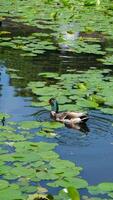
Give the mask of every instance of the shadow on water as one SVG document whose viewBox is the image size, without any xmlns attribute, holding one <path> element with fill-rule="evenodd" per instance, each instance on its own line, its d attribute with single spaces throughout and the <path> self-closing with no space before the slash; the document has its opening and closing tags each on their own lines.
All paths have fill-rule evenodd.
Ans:
<svg viewBox="0 0 113 200">
<path fill-rule="evenodd" d="M 65 124 L 66 127 L 69 128 L 73 129 L 78 130 L 81 132 L 82 132 L 87 135 L 90 130 L 89 129 L 86 123 L 83 123 L 79 124 Z"/>
<path fill-rule="evenodd" d="M 14 51 L 11 49 L 1 49 L 0 54 L 0 94 L 0 112 L 4 112 L 13 115 L 12 119 L 15 121 L 30 120 L 36 120 L 36 117 L 31 114 L 38 112 L 38 108 L 31 107 L 31 103 L 32 99 L 36 99 L 36 96 L 33 96 L 30 91 L 26 90 L 26 87 L 29 81 L 39 80 L 42 79 L 38 77 L 38 73 L 46 71 L 57 72 L 61 74 L 69 70 L 76 70 L 74 71 L 86 70 L 91 67 L 99 67 L 99 63 L 96 63 L 95 56 L 76 56 L 72 54 L 68 54 L 52 53 L 41 55 L 37 58 L 33 59 L 24 58 L 18 55 L 18 51 Z M 99 111 L 91 110 L 89 113 L 90 118 L 85 126 L 79 127 L 64 127 L 57 130 L 58 137 L 51 139 L 42 138 L 45 141 L 56 142 L 59 144 L 56 148 L 56 151 L 60 154 L 61 158 L 70 160 L 78 165 L 83 166 L 82 177 L 86 178 L 90 184 L 95 184 L 103 181 L 105 182 L 113 180 L 113 176 L 112 172 L 113 166 L 113 144 L 112 146 L 113 138 L 113 116 L 104 114 Z M 40 121 L 46 121 L 50 120 L 49 112 L 45 112 L 40 115 Z M 11 78 L 12 70 L 19 78 Z M 42 140 L 39 136 L 35 141 Z"/>
</svg>

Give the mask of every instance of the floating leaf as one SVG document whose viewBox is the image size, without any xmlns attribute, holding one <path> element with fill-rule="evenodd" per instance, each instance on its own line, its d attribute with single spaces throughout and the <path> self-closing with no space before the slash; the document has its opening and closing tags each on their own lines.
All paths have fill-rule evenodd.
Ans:
<svg viewBox="0 0 113 200">
<path fill-rule="evenodd" d="M 58 73 L 46 72 L 42 72 L 44 73 L 39 73 L 40 76 L 43 76 L 49 78 L 58 78 L 59 76 L 59 74 Z"/>
<path fill-rule="evenodd" d="M 4 116 L 7 120 L 7 118 L 11 117 L 11 116 L 5 113 L 0 113 L 0 121 Z"/>
<path fill-rule="evenodd" d="M 21 122 L 19 125 L 19 128 L 24 129 L 29 129 L 27 130 L 35 128 L 40 128 L 38 127 L 42 124 L 40 122 L 32 121 L 23 121 L 25 122 Z"/>
<path fill-rule="evenodd" d="M 7 200 L 5 199 L 12 200 L 19 199 L 20 200 L 24 200 L 25 195 L 24 197 L 20 191 L 19 192 L 19 187 L 15 184 L 11 184 L 10 187 L 5 188 L 7 189 L 0 190 L 0 198 L 3 200 Z"/>
<path fill-rule="evenodd" d="M 9 185 L 9 183 L 8 182 L 4 180 L 0 180 L 0 190 L 2 190 L 8 187 Z"/>
<path fill-rule="evenodd" d="M 54 129 L 63 127 L 64 125 L 62 123 L 56 122 L 52 121 L 54 122 L 42 122 L 41 124 L 43 127 L 50 128 Z"/>
<path fill-rule="evenodd" d="M 113 191 L 113 183 L 107 182 L 103 183 L 99 183 L 101 184 L 94 186 L 90 186 L 88 187 L 88 191 L 92 194 L 97 194 L 102 193 L 102 194 L 106 193 L 111 192 Z"/>
<path fill-rule="evenodd" d="M 41 88 L 45 86 L 45 82 L 37 81 L 39 82 L 29 82 L 28 84 L 28 88 L 32 89 L 33 87 L 38 88 L 38 87 Z"/>
<path fill-rule="evenodd" d="M 48 184 L 48 185 L 53 187 L 57 187 L 61 186 L 62 187 L 67 187 L 65 188 L 69 187 L 73 187 L 74 184 L 74 187 L 78 189 L 82 188 L 86 188 L 88 184 L 87 185 L 87 181 L 84 180 L 79 178 L 72 178 L 68 180 L 66 179 L 62 180 L 64 179 L 60 180 L 56 180 L 55 182 L 51 183 Z"/>
</svg>

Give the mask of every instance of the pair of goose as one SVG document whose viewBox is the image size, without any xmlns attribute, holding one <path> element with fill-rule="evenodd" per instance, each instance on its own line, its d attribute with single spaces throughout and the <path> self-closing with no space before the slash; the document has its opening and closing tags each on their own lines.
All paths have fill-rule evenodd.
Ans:
<svg viewBox="0 0 113 200">
<path fill-rule="evenodd" d="M 49 98 L 49 103 L 51 106 L 51 111 L 50 113 L 52 118 L 56 121 L 61 122 L 65 124 L 80 124 L 84 123 L 89 119 L 88 115 L 82 112 L 69 112 L 71 111 L 63 112 L 59 112 L 59 106 L 58 102 L 55 98 L 51 98 L 50 100 Z"/>
</svg>

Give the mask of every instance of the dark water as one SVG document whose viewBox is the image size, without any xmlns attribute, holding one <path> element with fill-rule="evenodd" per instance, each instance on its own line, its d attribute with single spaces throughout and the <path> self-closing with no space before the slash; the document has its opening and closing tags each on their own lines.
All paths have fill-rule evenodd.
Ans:
<svg viewBox="0 0 113 200">
<path fill-rule="evenodd" d="M 36 96 L 33 96 L 29 91 L 25 89 L 29 81 L 39 80 L 38 73 L 46 71 L 57 72 L 61 74 L 69 70 L 86 70 L 91 67 L 101 68 L 100 64 L 96 62 L 95 56 L 90 56 L 82 55 L 76 56 L 73 54 L 69 55 L 69 54 L 54 53 L 50 53 L 42 55 L 36 58 L 30 59 L 19 56 L 19 52 L 11 49 L 1 49 L 0 52 L 0 112 L 4 112 L 13 115 L 11 120 L 18 121 L 35 119 L 30 115 L 38 110 L 38 108 L 31 107 L 31 103 L 32 99 L 36 100 Z M 56 142 L 59 144 L 56 150 L 60 155 L 62 159 L 67 159 L 72 161 L 78 165 L 82 166 L 83 168 L 81 175 L 84 178 L 91 184 L 95 184 L 101 182 L 108 182 L 113 181 L 113 175 L 112 171 L 113 167 L 113 125 L 112 127 L 113 119 L 113 115 L 107 115 L 95 110 L 91 110 L 89 113 L 90 118 L 87 123 L 87 128 L 90 130 L 85 133 L 75 129 L 70 129 L 66 127 L 57 130 L 59 138 L 50 139 L 42 138 L 38 137 L 33 140 L 37 141 L 42 140 L 52 142 Z M 41 116 L 42 121 L 49 120 L 49 114 L 47 113 Z M 21 77 L 21 79 L 17 79 L 11 78 L 11 73 L 16 73 L 18 77 Z M 16 69 L 17 71 L 11 72 Z"/>
</svg>

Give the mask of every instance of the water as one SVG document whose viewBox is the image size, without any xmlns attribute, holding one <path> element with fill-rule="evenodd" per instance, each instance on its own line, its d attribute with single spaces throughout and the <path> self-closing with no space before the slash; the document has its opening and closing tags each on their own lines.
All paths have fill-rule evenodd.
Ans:
<svg viewBox="0 0 113 200">
<path fill-rule="evenodd" d="M 87 179 L 90 184 L 95 184 L 101 182 L 108 182 L 113 181 L 112 169 L 113 167 L 113 158 L 112 154 L 113 150 L 113 145 L 111 144 L 113 140 L 113 127 L 111 126 L 111 122 L 110 122 L 108 117 L 106 114 L 106 120 L 101 121 L 104 117 L 104 114 L 95 111 L 95 117 L 89 120 L 87 124 L 90 130 L 87 135 L 80 134 L 80 132 L 76 133 L 78 132 L 73 130 L 68 130 L 62 131 L 59 143 L 60 145 L 57 150 L 60 154 L 62 158 L 68 159 L 79 165 L 83 167 L 83 170 L 81 175 L 86 179 Z M 90 112 L 90 117 L 93 113 L 94 112 Z M 111 117 L 110 120 L 113 120 L 113 117 Z M 98 119 L 96 115 L 97 114 L 98 115 L 99 114 Z"/>
<path fill-rule="evenodd" d="M 100 67 L 100 64 L 95 61 L 95 56 L 76 56 L 73 54 L 62 54 L 54 52 L 42 55 L 36 58 L 30 59 L 19 56 L 19 52 L 9 49 L 1 49 L 0 54 L 0 94 L 0 112 L 4 112 L 12 115 L 12 120 L 16 121 L 29 120 L 35 119 L 30 115 L 38 110 L 38 108 L 31 107 L 31 103 L 32 99 L 36 99 L 36 96 L 32 95 L 31 92 L 25 89 L 28 82 L 36 80 L 39 82 L 38 73 L 46 71 L 57 72 L 61 74 L 69 70 L 86 70 L 91 67 Z M 113 125 L 112 127 L 113 120 L 113 116 L 104 114 L 99 111 L 94 110 L 90 110 L 89 113 L 90 118 L 87 123 L 86 131 L 85 133 L 81 131 L 74 129 L 70 129 L 66 127 L 57 130 L 59 137 L 57 138 L 49 139 L 38 137 L 33 139 L 36 141 L 42 140 L 52 142 L 56 142 L 59 144 L 56 150 L 60 155 L 62 159 L 67 159 L 74 162 L 78 165 L 83 167 L 83 172 L 82 170 L 81 176 L 87 180 L 90 184 L 94 184 L 102 182 L 108 182 L 113 181 L 113 176 L 112 172 L 113 166 Z M 50 120 L 48 112 L 41 116 L 41 121 Z M 11 78 L 12 70 L 20 77 L 23 79 L 15 79 Z M 16 73 L 14 70 L 17 69 Z"/>
</svg>

